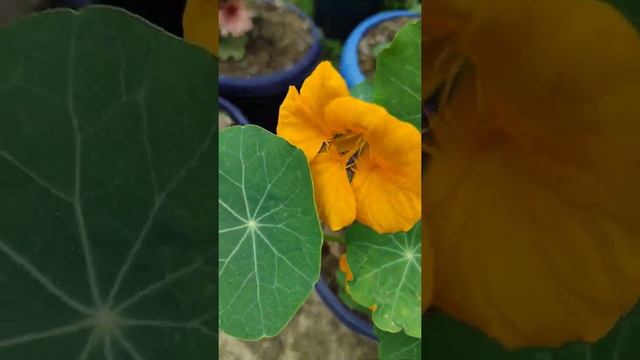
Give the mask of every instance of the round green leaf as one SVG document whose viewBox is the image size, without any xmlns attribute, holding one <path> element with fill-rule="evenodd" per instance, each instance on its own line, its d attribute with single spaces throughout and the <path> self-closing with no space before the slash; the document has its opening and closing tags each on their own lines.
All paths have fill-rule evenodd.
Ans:
<svg viewBox="0 0 640 360">
<path fill-rule="evenodd" d="M 90 8 L 78 14 L 67 10 L 41 14 L 0 30 L 0 226 L 0 360 L 59 359 L 209 359 L 216 355 L 216 291 L 214 263 L 216 252 L 213 222 L 216 212 L 215 198 L 216 126 L 216 59 L 126 12 L 108 8 Z"/>
<path fill-rule="evenodd" d="M 374 89 L 373 98 L 374 102 L 383 106 L 395 117 L 408 122 L 421 129 L 422 108 L 421 93 L 422 86 L 421 81 L 421 20 L 406 25 L 399 31 L 390 46 L 381 52 L 377 59 L 376 71 L 374 77 Z"/>
<path fill-rule="evenodd" d="M 377 328 L 373 328 L 379 340 L 379 345 L 378 352 L 380 360 L 418 360 L 422 359 L 421 354 L 421 339 L 409 336 L 401 332 L 395 333 L 391 333 L 383 331 Z"/>
<path fill-rule="evenodd" d="M 349 286 L 349 293 L 354 300 L 360 304 L 367 307 L 375 304 L 377 307 L 372 316 L 375 325 L 382 330 L 395 333 L 404 330 L 408 335 L 420 338 L 421 332 L 421 222 L 418 222 L 408 233 L 380 234 L 365 226 L 357 223 L 348 228 L 346 236 L 347 246 L 347 260 L 353 275 L 353 280 Z"/>
<path fill-rule="evenodd" d="M 497 342 L 475 328 L 458 321 L 439 311 L 434 312 L 426 316 L 425 323 L 425 338 L 427 358 L 431 359 L 462 360 L 472 359 L 485 360 L 618 360 L 631 360 L 640 359 L 640 344 L 637 340 L 640 334 L 640 305 L 636 305 L 632 311 L 620 320 L 612 330 L 603 338 L 595 343 L 573 342 L 558 348 L 530 348 L 513 351 L 507 351 Z"/>
<path fill-rule="evenodd" d="M 309 168 L 304 154 L 284 140 L 259 127 L 250 126 L 233 127 L 220 131 L 219 148 L 219 239 L 220 329 L 231 335 L 242 339 L 253 340 L 278 334 L 289 321 L 308 296 L 319 278 L 322 235 L 315 205 Z"/>
</svg>

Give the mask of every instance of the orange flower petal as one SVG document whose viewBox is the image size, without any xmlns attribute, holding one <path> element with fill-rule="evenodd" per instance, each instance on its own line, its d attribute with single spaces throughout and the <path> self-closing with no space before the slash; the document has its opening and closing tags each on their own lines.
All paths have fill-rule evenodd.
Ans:
<svg viewBox="0 0 640 360">
<path fill-rule="evenodd" d="M 339 268 L 341 272 L 345 273 L 345 280 L 346 282 L 354 280 L 353 279 L 353 275 L 348 264 L 346 256 L 346 253 L 340 256 L 339 261 Z"/>
<path fill-rule="evenodd" d="M 309 107 L 310 111 L 320 117 L 322 117 L 325 107 L 334 100 L 338 98 L 351 95 L 345 81 L 336 69 L 335 70 L 329 61 L 323 61 L 318 65 L 310 76 L 305 80 L 301 89 L 300 94 L 303 100 Z"/>
<path fill-rule="evenodd" d="M 415 186 L 415 180 L 400 176 L 392 171 L 385 170 L 374 162 L 370 161 L 360 161 L 354 177 L 352 185 L 355 193 L 358 210 L 356 218 L 362 223 L 370 227 L 379 233 L 390 233 L 409 230 L 420 219 L 420 201 L 421 193 L 419 184 Z"/>
<path fill-rule="evenodd" d="M 328 127 L 339 133 L 346 133 L 363 134 L 371 129 L 378 128 L 386 121 L 392 118 L 388 113 L 385 108 L 375 104 L 369 103 L 353 97 L 348 96 L 336 99 L 329 104 L 324 110 L 324 116 Z"/>
<path fill-rule="evenodd" d="M 354 195 L 350 185 L 346 170 L 345 171 L 346 160 L 335 153 L 331 151 L 318 154 L 310 164 L 311 172 L 314 184 L 314 192 L 320 218 L 333 231 L 337 231 L 350 224 L 354 221 L 356 212 L 356 205 Z"/>
<path fill-rule="evenodd" d="M 303 151 L 309 163 L 316 156 L 322 145 L 322 143 L 330 137 L 324 126 L 320 117 L 312 112 L 306 103 L 302 100 L 295 87 L 291 86 L 286 97 L 281 106 L 279 112 L 279 118 L 277 128 L 277 135 L 283 138 Z"/>
<path fill-rule="evenodd" d="M 382 107 L 364 102 L 354 98 L 341 98 L 331 103 L 324 112 L 329 123 L 343 126 L 363 132 L 363 137 L 368 143 L 368 149 L 356 161 L 355 174 L 352 181 L 357 207 L 357 220 L 381 233 L 408 231 L 419 219 L 421 215 L 421 133 L 410 124 L 394 118 Z"/>
<path fill-rule="evenodd" d="M 430 0 L 430 10 L 438 3 L 457 6 L 446 14 L 454 19 L 466 18 L 453 46 L 470 59 L 457 79 L 455 93 L 442 112 L 441 126 L 434 129 L 436 144 L 426 176 L 425 204 L 428 239 L 435 255 L 433 304 L 478 328 L 510 348 L 528 346 L 557 346 L 573 340 L 595 341 L 608 332 L 618 319 L 636 303 L 640 292 L 640 230 L 637 219 L 640 173 L 638 150 L 640 108 L 637 101 L 640 78 L 640 38 L 637 31 L 613 8 L 601 1 L 563 0 L 540 0 L 535 2 Z"/>
<path fill-rule="evenodd" d="M 335 134 L 325 122 L 324 109 L 330 102 L 340 97 L 348 96 L 349 92 L 345 82 L 337 71 L 333 68 L 329 62 L 325 61 L 319 64 L 313 72 L 304 82 L 299 95 L 294 86 L 290 87 L 287 95 L 280 108 L 277 129 L 277 134 L 293 145 L 301 149 L 310 162 L 318 152 L 323 142 L 329 139 Z"/>
<path fill-rule="evenodd" d="M 217 1 L 205 0 L 188 0 L 183 17 L 183 24 L 184 38 L 187 42 L 204 47 L 213 54 L 218 55 L 218 18 Z"/>
</svg>

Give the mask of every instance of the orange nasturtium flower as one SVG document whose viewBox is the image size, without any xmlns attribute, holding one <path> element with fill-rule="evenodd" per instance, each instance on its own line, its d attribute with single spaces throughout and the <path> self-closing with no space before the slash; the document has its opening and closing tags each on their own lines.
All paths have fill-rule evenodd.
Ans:
<svg viewBox="0 0 640 360">
<path fill-rule="evenodd" d="M 320 218 L 335 232 L 357 220 L 380 233 L 408 231 L 421 217 L 421 135 L 415 127 L 390 115 L 383 107 L 362 101 L 350 96 L 346 83 L 330 63 L 325 61 L 321 63 L 305 81 L 299 93 L 292 85 L 280 109 L 277 134 L 302 150 L 309 161 L 314 185 L 314 192 Z"/>
<path fill-rule="evenodd" d="M 433 269 L 424 268 L 434 278 L 431 304 L 483 330 L 509 348 L 528 346 L 556 346 L 573 340 L 595 341 L 604 336 L 624 313 L 630 310 L 640 297 L 640 224 L 638 217 L 640 193 L 640 33 L 612 6 L 596 0 L 479 1 L 461 0 L 426 0 L 425 5 L 424 62 L 427 90 L 443 88 L 442 103 L 430 123 L 433 141 L 429 146 L 430 162 L 425 175 L 425 230 L 433 258 Z"/>
<path fill-rule="evenodd" d="M 188 0 L 183 17 L 183 23 L 184 39 L 190 43 L 201 46 L 208 50 L 212 53 L 218 55 L 218 36 L 219 32 L 218 25 L 218 1 L 214 0 Z"/>
</svg>

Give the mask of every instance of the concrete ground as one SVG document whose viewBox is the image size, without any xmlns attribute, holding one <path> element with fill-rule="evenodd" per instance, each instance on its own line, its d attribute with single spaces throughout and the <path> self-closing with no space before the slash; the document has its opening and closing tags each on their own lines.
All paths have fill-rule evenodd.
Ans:
<svg viewBox="0 0 640 360">
<path fill-rule="evenodd" d="M 256 342 L 245 342 L 237 340 L 223 333 L 219 336 L 219 355 L 221 360 L 377 360 L 377 344 L 370 340 L 355 333 L 339 322 L 314 291 L 282 333 L 273 338 Z"/>
</svg>

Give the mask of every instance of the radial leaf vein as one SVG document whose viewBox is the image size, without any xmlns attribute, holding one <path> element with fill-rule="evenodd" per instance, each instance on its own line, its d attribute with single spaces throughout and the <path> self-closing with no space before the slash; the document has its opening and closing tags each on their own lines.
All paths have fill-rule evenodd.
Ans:
<svg viewBox="0 0 640 360">
<path fill-rule="evenodd" d="M 69 47 L 68 78 L 67 106 L 73 129 L 75 150 L 74 153 L 74 191 L 73 200 L 75 216 L 77 221 L 79 237 L 81 241 L 88 280 L 94 302 L 98 307 L 102 304 L 97 283 L 95 270 L 82 207 L 81 188 L 82 135 L 80 134 L 79 119 L 76 113 L 74 89 L 75 81 L 75 56 L 76 58 L 75 44 L 77 40 L 78 23 L 74 22 L 73 31 Z"/>
<path fill-rule="evenodd" d="M 88 320 L 50 329 L 39 332 L 24 334 L 16 337 L 0 340 L 0 348 L 32 342 L 38 340 L 56 337 L 72 333 L 89 328 L 92 324 Z"/>
<path fill-rule="evenodd" d="M 5 151 L 0 151 L 0 156 L 7 160 L 7 161 L 30 177 L 38 184 L 50 192 L 54 195 L 67 202 L 71 203 L 73 202 L 73 198 L 57 188 L 50 183 L 45 180 L 16 159 Z"/>
<path fill-rule="evenodd" d="M 168 195 L 180 182 L 184 177 L 189 169 L 195 165 L 207 148 L 213 137 L 215 127 L 212 127 L 206 139 L 193 158 L 186 166 L 182 168 L 179 172 L 160 195 L 156 201 L 144 225 L 129 252 L 126 260 L 118 273 L 116 280 L 109 294 L 108 300 L 107 302 L 109 306 L 112 305 L 116 295 L 126 274 L 141 246 L 155 219 L 157 213 L 163 204 Z"/>
<path fill-rule="evenodd" d="M 281 254 L 271 243 L 257 228 L 256 231 L 258 234 L 274 253 L 277 257 L 279 257 L 285 261 L 289 266 L 305 279 L 309 282 L 313 282 L 306 274 L 297 267 L 290 262 L 287 257 Z"/>
<path fill-rule="evenodd" d="M 278 174 L 275 176 L 273 180 L 269 182 L 254 212 L 253 217 L 254 218 L 256 217 L 265 199 L 271 188 L 285 172 L 285 171 L 289 164 L 296 154 L 293 152 L 285 162 Z M 266 172 L 265 175 L 266 177 Z"/>
<path fill-rule="evenodd" d="M 11 259 L 20 266 L 44 287 L 49 292 L 77 311 L 84 314 L 90 314 L 92 311 L 86 306 L 77 301 L 60 289 L 50 280 L 44 275 L 33 265 L 27 260 L 11 248 L 0 238 L 0 249 Z"/>
<path fill-rule="evenodd" d="M 138 301 L 142 299 L 146 296 L 164 287 L 189 274 L 198 269 L 202 264 L 202 259 L 199 258 L 193 263 L 175 272 L 168 275 L 162 280 L 148 286 L 120 304 L 116 309 L 116 311 L 122 310 Z"/>
</svg>

